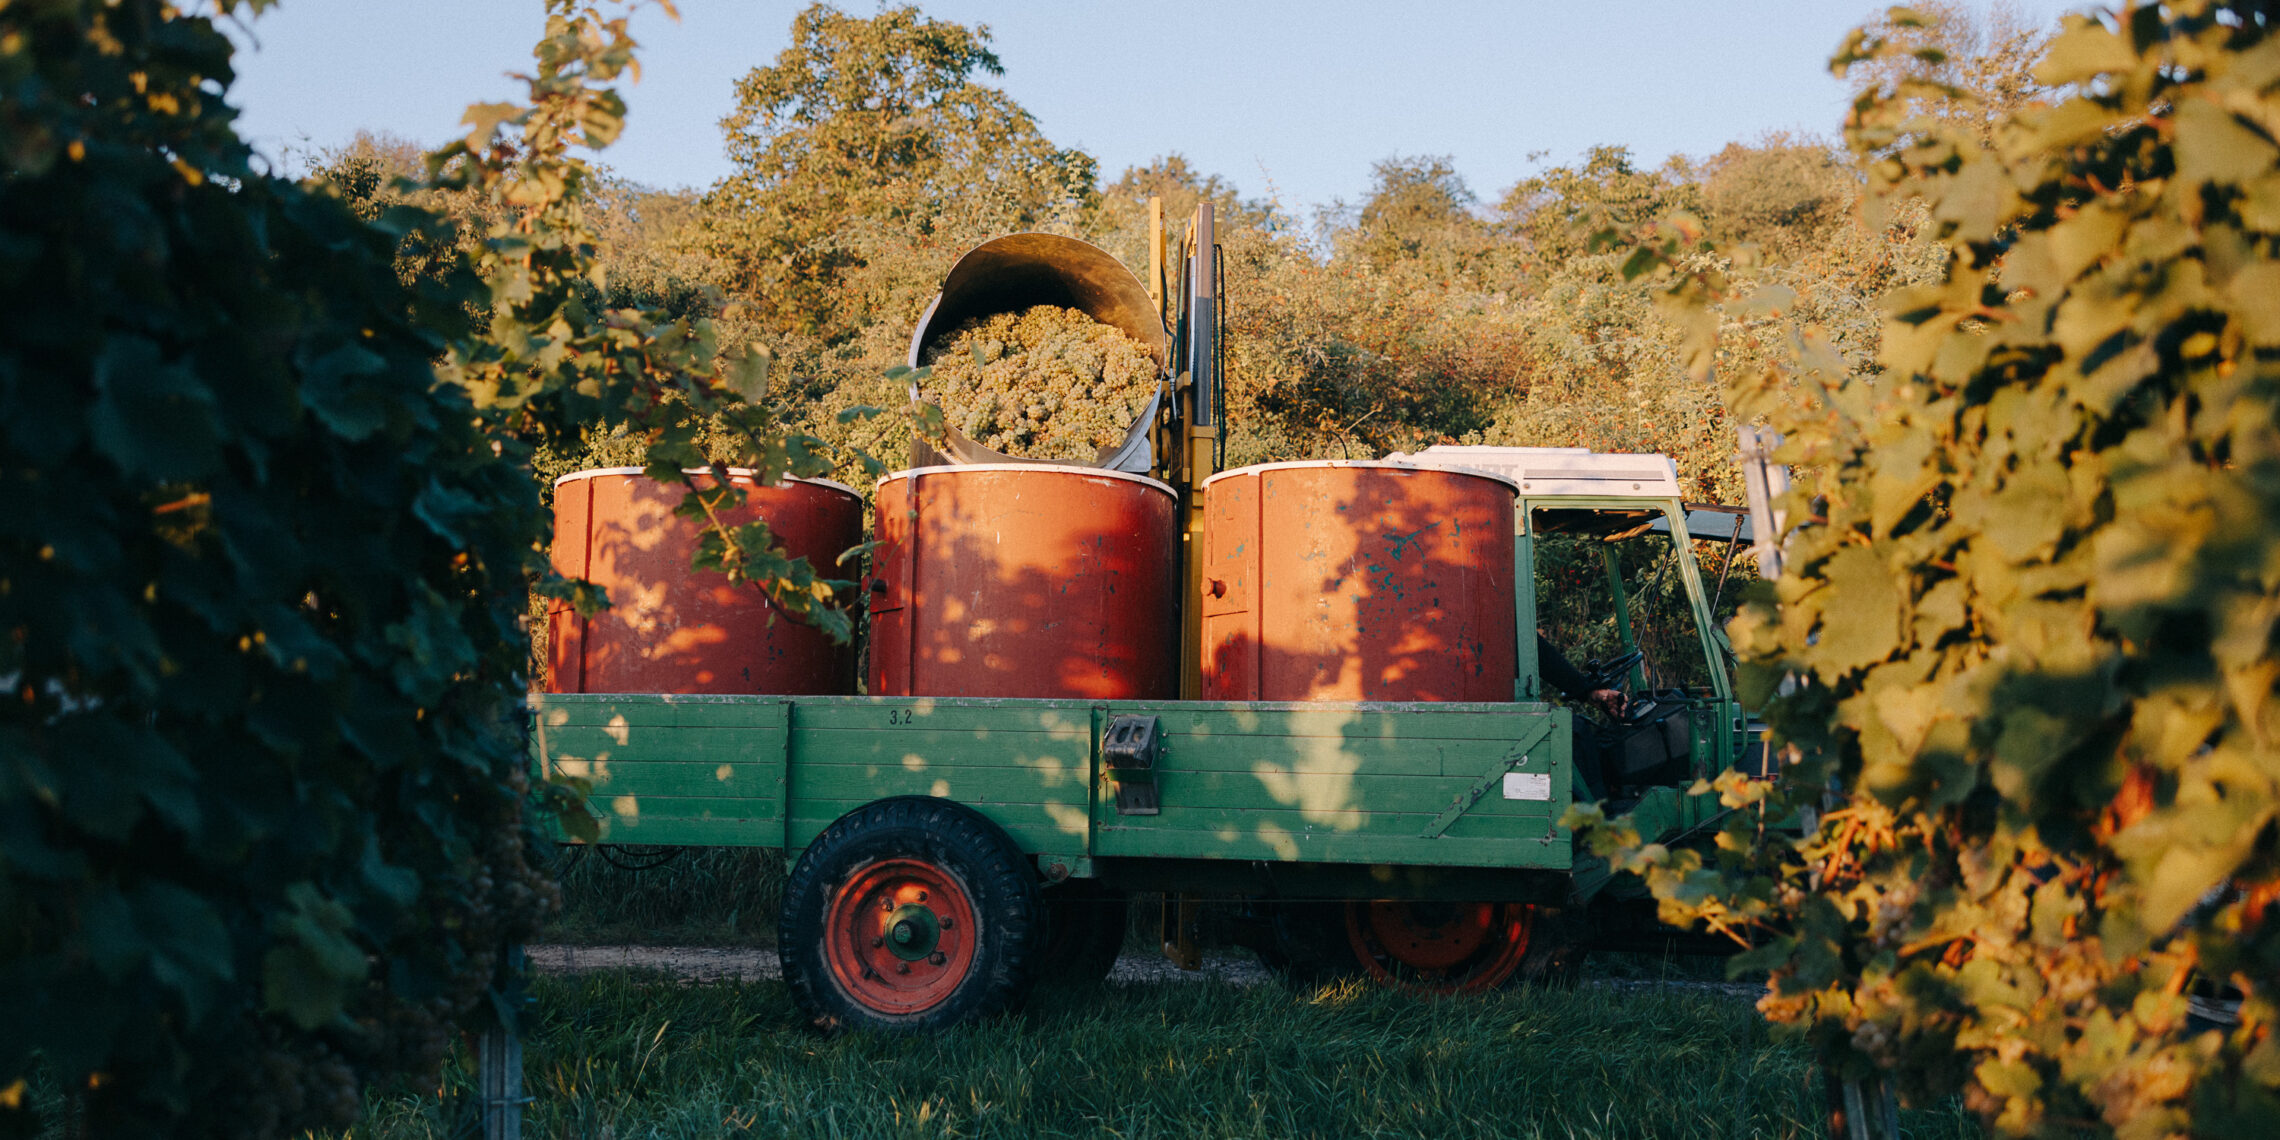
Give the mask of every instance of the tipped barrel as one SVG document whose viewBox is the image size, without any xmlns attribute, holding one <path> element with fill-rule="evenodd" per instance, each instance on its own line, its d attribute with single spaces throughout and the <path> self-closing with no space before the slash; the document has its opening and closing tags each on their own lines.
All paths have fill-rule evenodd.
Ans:
<svg viewBox="0 0 2280 1140">
<path fill-rule="evenodd" d="M 941 290 L 922 315 L 911 340 L 908 362 L 913 369 L 923 364 L 926 351 L 965 321 L 1047 304 L 1076 309 L 1127 334 L 1147 349 L 1160 370 L 1168 360 L 1168 339 L 1160 315 L 1145 286 L 1114 256 L 1081 240 L 1042 233 L 1021 233 L 993 239 L 964 254 L 945 277 Z"/>
</svg>

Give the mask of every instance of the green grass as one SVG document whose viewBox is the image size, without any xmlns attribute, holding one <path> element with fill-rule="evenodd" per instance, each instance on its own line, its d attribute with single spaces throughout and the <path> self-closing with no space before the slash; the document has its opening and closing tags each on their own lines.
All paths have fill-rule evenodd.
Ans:
<svg viewBox="0 0 2280 1140">
<path fill-rule="evenodd" d="M 780 984 L 690 986 L 643 975 L 600 974 L 539 981 L 527 1052 L 528 1135 L 540 1137 L 1196 1137 L 1815 1137 L 1818 1106 L 1803 1048 L 1773 1039 L 1745 1000 L 1688 990 L 1522 990 L 1481 998 L 1423 1000 L 1355 985 L 1298 992 L 1270 985 L 1241 990 L 1205 983 L 1041 995 L 1025 1013 L 931 1037 L 820 1036 L 799 1025 Z M 466 1135 L 472 1075 L 463 1056 L 446 1072 L 441 1100 L 428 1090 L 375 1093 L 354 1136 L 371 1140 Z M 1956 1110 L 1908 1113 L 1908 1134 L 1925 1139 L 1978 1135 Z"/>
</svg>

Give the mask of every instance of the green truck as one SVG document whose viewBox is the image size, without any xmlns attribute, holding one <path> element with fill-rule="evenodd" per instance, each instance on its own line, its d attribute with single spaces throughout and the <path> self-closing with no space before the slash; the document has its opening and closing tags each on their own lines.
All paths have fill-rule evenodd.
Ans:
<svg viewBox="0 0 2280 1140">
<path fill-rule="evenodd" d="M 777 943 L 792 995 L 819 1025 L 925 1030 L 1005 1010 L 1042 977 L 1104 977 L 1125 939 L 1129 895 L 1163 892 L 1165 951 L 1191 969 L 1203 943 L 1238 943 L 1296 978 L 1348 973 L 1429 991 L 1478 990 L 1553 971 L 1642 912 L 1637 890 L 1579 851 L 1561 817 L 1583 794 L 1574 717 L 1545 690 L 1537 648 L 1540 562 L 1554 543 L 1571 570 L 1581 554 L 1605 550 L 1605 624 L 1621 636 L 1595 681 L 1634 691 L 1630 715 L 1582 739 L 1603 741 L 1597 784 L 1651 836 L 1677 841 L 1709 822 L 1705 799 L 1682 794 L 1696 778 L 1764 763 L 1754 727 L 1737 701 L 1695 547 L 1713 541 L 1732 556 L 1747 534 L 1740 511 L 1688 506 L 1668 458 L 1552 449 L 1434 447 L 1391 463 L 1490 474 L 1515 488 L 1511 586 L 1517 667 L 1509 701 L 1256 701 L 556 693 L 534 697 L 533 759 L 542 775 L 587 786 L 603 845 L 781 848 L 789 863 Z M 1216 359 L 1215 282 L 1192 287 L 1176 324 L 1183 348 L 1149 468 L 1193 489 L 1210 470 L 1210 380 Z M 1618 548 L 1634 570 L 1652 560 L 1665 601 L 1655 661 L 1640 645 Z M 1560 580 L 1561 611 L 1577 609 L 1572 580 Z"/>
</svg>

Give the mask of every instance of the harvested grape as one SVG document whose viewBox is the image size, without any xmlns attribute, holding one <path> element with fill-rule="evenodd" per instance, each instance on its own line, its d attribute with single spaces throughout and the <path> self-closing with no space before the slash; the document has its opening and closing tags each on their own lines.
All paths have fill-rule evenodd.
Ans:
<svg viewBox="0 0 2280 1140">
<path fill-rule="evenodd" d="M 1071 308 L 1040 304 L 1019 312 L 1002 313 L 963 322 L 935 345 L 924 362 L 932 368 L 924 395 L 941 406 L 947 423 L 987 448 L 1027 458 L 1092 461 L 1101 448 L 1117 446 L 1154 389 L 1158 370 L 1147 349 L 1124 332 Z"/>
</svg>

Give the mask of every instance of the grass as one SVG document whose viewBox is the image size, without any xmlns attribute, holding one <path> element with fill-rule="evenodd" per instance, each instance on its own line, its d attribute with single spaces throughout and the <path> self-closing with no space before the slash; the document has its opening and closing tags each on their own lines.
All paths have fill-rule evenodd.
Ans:
<svg viewBox="0 0 2280 1140">
<path fill-rule="evenodd" d="M 549 1137 L 1127 1137 L 1816 1137 L 1819 1107 L 1802 1047 L 1774 1039 L 1746 1001 L 1694 990 L 1526 989 L 1480 998 L 1423 1000 L 1355 985 L 1304 991 L 1198 983 L 1040 995 L 1024 1013 L 933 1037 L 818 1036 L 799 1024 L 779 983 L 690 986 L 653 976 L 601 974 L 540 980 L 526 1048 L 527 1135 Z M 472 1074 L 463 1055 L 446 1072 L 442 1090 L 376 1091 L 353 1138 L 389 1140 L 469 1135 Z M 1922 1140 L 1978 1134 L 1954 1109 L 1906 1114 L 1903 1127 Z"/>
</svg>

